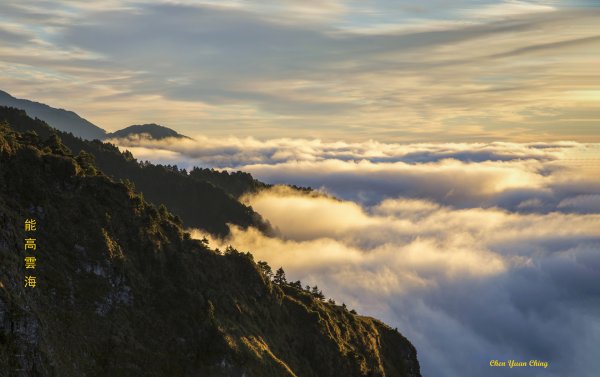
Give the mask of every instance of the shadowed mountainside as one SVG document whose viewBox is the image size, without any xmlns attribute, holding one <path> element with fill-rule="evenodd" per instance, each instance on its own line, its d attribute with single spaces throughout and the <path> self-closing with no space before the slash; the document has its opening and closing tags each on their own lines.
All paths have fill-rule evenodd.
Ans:
<svg viewBox="0 0 600 377">
<path fill-rule="evenodd" d="M 0 257 L 2 269 L 0 282 L 0 376 L 30 376 L 221 376 L 242 377 L 295 376 L 299 377 L 368 376 L 420 376 L 415 348 L 402 335 L 377 320 L 358 315 L 285 282 L 275 283 L 253 260 L 252 255 L 229 248 L 224 252 L 210 249 L 205 241 L 192 240 L 182 228 L 179 220 L 164 207 L 150 204 L 130 186 L 116 181 L 101 173 L 86 154 L 73 155 L 55 134 L 43 137 L 31 132 L 17 133 L 5 124 L 0 124 Z M 22 281 L 26 272 L 23 265 L 24 219 L 37 219 L 37 287 L 25 288 Z"/>
<path fill-rule="evenodd" d="M 212 170 L 206 170 L 201 174 L 189 174 L 176 166 L 155 165 L 148 162 L 138 162 L 129 151 L 121 152 L 115 145 L 97 140 L 91 141 L 83 140 L 70 134 L 54 130 L 42 121 L 29 118 L 24 111 L 12 108 L 0 107 L 0 121 L 6 120 L 13 129 L 19 132 L 34 132 L 43 140 L 55 134 L 69 150 L 95 166 L 104 173 L 118 180 L 128 180 L 143 194 L 145 199 L 157 205 L 164 204 L 184 221 L 187 226 L 200 228 L 216 235 L 223 236 L 229 233 L 228 222 L 244 227 L 253 226 L 267 233 L 271 231 L 269 225 L 251 208 L 240 203 L 236 198 L 243 193 L 254 192 L 265 185 L 242 173 L 223 173 Z"/>
<path fill-rule="evenodd" d="M 64 132 L 70 132 L 82 138 L 90 140 L 95 139 L 102 139 L 106 137 L 106 131 L 71 111 L 54 108 L 45 104 L 24 99 L 19 99 L 12 96 L 8 93 L 0 90 L 0 106 L 12 107 L 25 110 L 29 116 L 38 118 L 43 120 L 53 127 Z"/>
</svg>

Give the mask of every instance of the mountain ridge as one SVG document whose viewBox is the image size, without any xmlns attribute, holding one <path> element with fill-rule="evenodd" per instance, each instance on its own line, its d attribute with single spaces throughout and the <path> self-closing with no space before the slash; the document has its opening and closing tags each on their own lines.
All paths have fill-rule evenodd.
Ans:
<svg viewBox="0 0 600 377">
<path fill-rule="evenodd" d="M 185 170 L 174 166 L 155 165 L 147 161 L 137 161 L 129 151 L 121 152 L 115 145 L 98 140 L 88 141 L 49 127 L 44 121 L 32 119 L 22 110 L 0 106 L 0 120 L 8 121 L 13 129 L 21 133 L 34 132 L 38 137 L 47 138 L 54 135 L 75 154 L 90 154 L 84 158 L 89 160 L 102 171 L 115 179 L 127 181 L 143 193 L 145 198 L 158 206 L 164 204 L 184 221 L 187 226 L 199 228 L 219 236 L 226 236 L 229 232 L 229 222 L 244 228 L 252 226 L 266 233 L 271 231 L 270 226 L 260 215 L 247 206 L 238 201 L 236 195 L 252 192 L 267 186 L 255 180 L 247 174 L 218 172 L 206 169 L 199 173 L 188 174 Z"/>
<path fill-rule="evenodd" d="M 130 186 L 104 175 L 85 154 L 73 155 L 56 134 L 42 137 L 31 131 L 21 133 L 0 122 L 0 258 L 3 262 L 0 280 L 0 362 L 10 376 L 119 376 L 182 377 L 196 375 L 223 377 L 268 377 L 273 376 L 332 377 L 337 376 L 420 377 L 419 365 L 414 348 L 406 338 L 377 320 L 353 314 L 343 307 L 327 302 L 283 280 L 275 281 L 253 259 L 252 255 L 229 248 L 224 251 L 211 249 L 206 242 L 191 239 L 175 216 L 164 207 L 152 205 Z M 38 287 L 23 287 L 23 221 L 28 218 L 38 219 Z"/>
<path fill-rule="evenodd" d="M 107 134 L 105 139 L 120 138 L 129 138 L 133 136 L 142 136 L 146 135 L 150 138 L 156 140 L 160 140 L 168 138 L 185 139 L 191 139 L 190 137 L 180 134 L 176 131 L 167 127 L 152 123 L 147 124 L 132 125 L 117 131 Z"/>
<path fill-rule="evenodd" d="M 0 105 L 22 109 L 26 111 L 29 116 L 38 118 L 44 120 L 55 128 L 64 132 L 70 132 L 77 136 L 90 140 L 97 139 L 102 139 L 106 137 L 106 131 L 90 122 L 72 111 L 59 108 L 55 108 L 45 104 L 26 99 L 17 98 L 4 91 L 0 90 Z"/>
<path fill-rule="evenodd" d="M 41 102 L 25 99 L 15 97 L 6 91 L 0 90 L 0 106 L 11 107 L 23 110 L 31 117 L 37 118 L 44 121 L 54 128 L 60 131 L 69 133 L 86 140 L 105 140 L 113 138 L 125 138 L 134 136 L 149 135 L 149 137 L 156 140 L 160 140 L 171 137 L 181 139 L 192 139 L 189 137 L 181 134 L 170 128 L 153 123 L 133 125 L 124 128 L 113 132 L 109 132 L 85 119 L 73 111 L 62 108 L 53 107 Z"/>
</svg>

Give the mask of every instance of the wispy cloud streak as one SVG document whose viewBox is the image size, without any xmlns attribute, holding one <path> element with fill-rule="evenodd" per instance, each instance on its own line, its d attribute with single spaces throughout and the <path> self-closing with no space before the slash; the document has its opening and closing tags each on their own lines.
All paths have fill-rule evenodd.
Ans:
<svg viewBox="0 0 600 377">
<path fill-rule="evenodd" d="M 596 95 L 583 98 L 572 93 L 598 88 L 600 78 L 593 68 L 598 49 L 597 7 L 567 7 L 565 2 L 513 1 L 443 1 L 420 4 L 382 0 L 372 2 L 332 1 L 318 5 L 295 1 L 240 1 L 131 2 L 123 0 L 94 5 L 67 1 L 58 6 L 43 2 L 3 3 L 0 50 L 4 91 L 60 107 L 68 106 L 110 130 L 141 123 L 162 123 L 186 133 L 204 132 L 213 135 L 241 135 L 293 137 L 317 136 L 326 139 L 374 139 L 399 141 L 448 140 L 585 140 L 598 141 L 594 126 L 599 116 Z"/>
</svg>

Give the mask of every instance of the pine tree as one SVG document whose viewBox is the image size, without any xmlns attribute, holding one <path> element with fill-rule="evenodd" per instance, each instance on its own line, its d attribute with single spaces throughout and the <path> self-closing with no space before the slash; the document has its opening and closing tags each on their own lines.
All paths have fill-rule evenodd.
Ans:
<svg viewBox="0 0 600 377">
<path fill-rule="evenodd" d="M 258 263 L 257 264 L 262 273 L 269 279 L 270 279 L 273 277 L 273 273 L 271 268 L 266 261 L 258 261 Z"/>
<path fill-rule="evenodd" d="M 316 298 L 320 300 L 324 300 L 325 298 L 325 297 L 321 290 L 319 290 L 317 285 L 314 285 L 311 290 L 311 294 Z"/>
<path fill-rule="evenodd" d="M 276 272 L 274 277 L 273 280 L 274 283 L 280 285 L 286 284 L 287 282 L 286 278 L 285 273 L 282 267 L 280 267 Z"/>
</svg>

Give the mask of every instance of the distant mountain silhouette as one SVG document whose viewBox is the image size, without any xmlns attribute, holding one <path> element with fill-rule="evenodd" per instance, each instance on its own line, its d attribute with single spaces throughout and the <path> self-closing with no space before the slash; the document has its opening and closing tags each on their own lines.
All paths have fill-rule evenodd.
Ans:
<svg viewBox="0 0 600 377">
<path fill-rule="evenodd" d="M 17 98 L 4 91 L 0 90 L 0 106 L 12 107 L 23 110 L 31 117 L 39 118 L 60 131 L 71 133 L 75 136 L 89 140 L 97 139 L 102 140 L 110 138 L 126 138 L 144 134 L 155 140 L 159 140 L 171 137 L 185 139 L 191 139 L 174 130 L 154 123 L 130 126 L 112 133 L 108 133 L 103 129 L 93 124 L 72 111 L 52 107 L 48 105 L 30 100 Z"/>
<path fill-rule="evenodd" d="M 132 136 L 143 135 L 141 134 L 148 135 L 150 138 L 158 140 L 172 137 L 173 138 L 180 138 L 191 139 L 188 137 L 180 134 L 174 130 L 157 124 L 151 123 L 153 124 L 133 125 L 125 128 L 115 132 L 107 134 L 106 138 L 127 138 Z"/>
<path fill-rule="evenodd" d="M 76 136 L 89 140 L 98 139 L 104 139 L 106 136 L 106 131 L 71 111 L 54 108 L 45 104 L 23 99 L 15 98 L 8 93 L 0 90 L 0 105 L 12 107 L 25 110 L 29 116 L 39 118 L 58 130 L 65 132 L 69 132 Z"/>
</svg>

